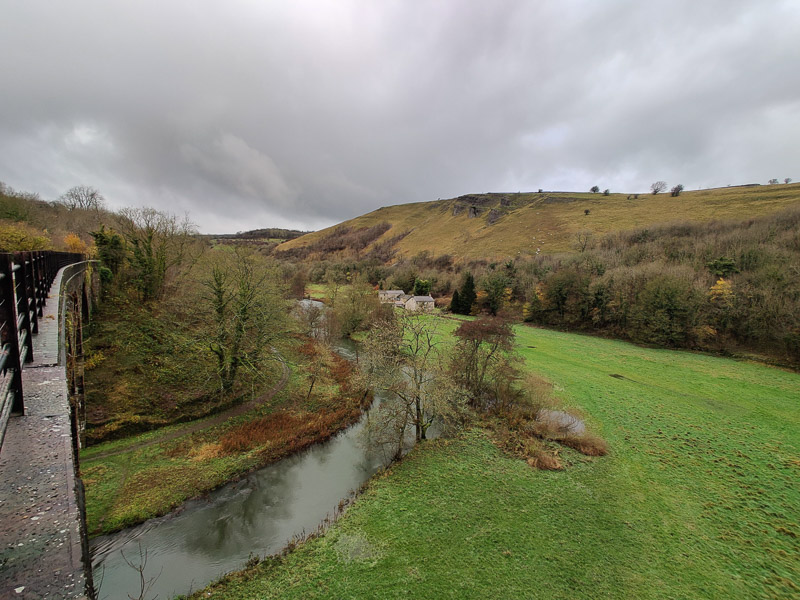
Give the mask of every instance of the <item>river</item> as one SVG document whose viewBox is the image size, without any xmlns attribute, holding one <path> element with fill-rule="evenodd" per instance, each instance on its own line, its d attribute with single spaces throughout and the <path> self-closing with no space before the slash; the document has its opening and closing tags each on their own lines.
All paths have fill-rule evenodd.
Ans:
<svg viewBox="0 0 800 600">
<path fill-rule="evenodd" d="M 141 588 L 140 575 L 136 568 L 144 564 L 143 579 L 153 582 L 145 597 L 165 599 L 199 589 L 230 571 L 242 568 L 251 555 L 261 557 L 281 551 L 291 539 L 313 531 L 347 498 L 387 462 L 385 457 L 367 449 L 361 440 L 367 414 L 359 422 L 327 441 L 300 453 L 258 470 L 199 499 L 190 500 L 172 513 L 117 533 L 92 539 L 91 546 L 94 579 L 99 598 L 113 600 L 139 597 Z M 336 350 L 347 358 L 355 358 L 355 347 L 351 342 L 337 345 Z M 376 393 L 376 403 L 380 402 L 380 395 Z"/>
</svg>

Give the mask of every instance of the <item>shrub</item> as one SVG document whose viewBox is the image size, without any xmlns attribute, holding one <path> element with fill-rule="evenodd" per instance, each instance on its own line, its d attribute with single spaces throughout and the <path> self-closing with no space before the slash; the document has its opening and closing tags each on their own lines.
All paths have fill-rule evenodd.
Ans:
<svg viewBox="0 0 800 600">
<path fill-rule="evenodd" d="M 45 232 L 38 230 L 23 223 L 14 223 L 6 221 L 0 221 L 0 252 L 31 251 L 52 249 L 52 242 Z"/>
<path fill-rule="evenodd" d="M 691 283 L 666 273 L 648 281 L 642 290 L 632 314 L 633 335 L 637 340 L 667 346 L 680 346 L 685 343 L 697 313 L 698 299 Z"/>
</svg>

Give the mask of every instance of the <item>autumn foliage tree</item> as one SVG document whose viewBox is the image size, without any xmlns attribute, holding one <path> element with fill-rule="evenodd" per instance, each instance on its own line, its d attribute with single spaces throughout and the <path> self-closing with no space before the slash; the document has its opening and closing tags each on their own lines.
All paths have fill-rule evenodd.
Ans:
<svg viewBox="0 0 800 600">
<path fill-rule="evenodd" d="M 495 384 L 494 379 L 504 373 L 509 375 L 510 354 L 513 349 L 514 333 L 508 320 L 498 317 L 484 317 L 475 320 L 463 322 L 454 333 L 458 340 L 452 354 L 450 365 L 450 371 L 455 382 L 467 396 L 470 404 L 474 407 L 488 408 L 493 402 L 491 391 Z"/>
</svg>

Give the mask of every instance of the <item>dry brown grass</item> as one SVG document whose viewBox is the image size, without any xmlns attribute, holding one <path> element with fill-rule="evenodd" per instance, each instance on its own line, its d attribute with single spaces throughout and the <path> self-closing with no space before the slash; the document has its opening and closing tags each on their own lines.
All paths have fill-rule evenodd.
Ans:
<svg viewBox="0 0 800 600">
<path fill-rule="evenodd" d="M 580 435 L 568 434 L 556 440 L 560 444 L 570 447 L 587 456 L 604 456 L 608 454 L 608 446 L 606 441 L 598 436 L 587 433 Z"/>
<path fill-rule="evenodd" d="M 499 448 L 511 455 L 526 461 L 531 467 L 544 470 L 562 470 L 563 466 L 558 457 L 556 451 L 546 447 L 542 441 L 524 430 L 510 428 L 501 419 L 488 424 L 492 435 L 492 439 Z"/>
<path fill-rule="evenodd" d="M 305 356 L 323 355 L 320 365 L 323 371 L 320 377 L 335 383 L 338 393 L 334 394 L 325 393 L 311 398 L 316 408 L 313 412 L 308 409 L 307 396 L 304 390 L 296 391 L 291 407 L 232 428 L 223 435 L 219 442 L 219 452 L 223 455 L 239 454 L 257 450 L 264 459 L 273 460 L 289 455 L 328 438 L 358 420 L 366 406 L 362 393 L 353 387 L 351 380 L 353 368 L 349 362 L 312 341 L 308 341 L 300 346 L 299 352 Z"/>
<path fill-rule="evenodd" d="M 534 453 L 534 456 L 528 458 L 527 461 L 528 465 L 534 468 L 542 470 L 563 470 L 563 466 L 555 455 L 544 450 L 541 450 Z"/>
<path fill-rule="evenodd" d="M 397 241 L 394 247 L 400 255 L 409 257 L 426 250 L 435 255 L 449 254 L 458 261 L 473 259 L 495 259 L 515 256 L 519 253 L 548 253 L 572 251 L 576 232 L 589 231 L 596 240 L 611 232 L 673 221 L 676 214 L 691 222 L 749 218 L 774 213 L 800 202 L 800 184 L 739 187 L 683 192 L 680 196 L 641 194 L 638 199 L 628 199 L 628 192 L 606 196 L 587 193 L 536 193 L 476 195 L 470 199 L 454 199 L 385 207 L 331 228 L 308 234 L 280 245 L 279 250 L 298 250 L 304 247 L 318 247 L 338 229 L 361 230 L 388 223 L 392 226 L 371 245 L 378 245 L 403 232 L 410 232 Z M 480 215 L 470 219 L 466 210 L 454 215 L 456 204 L 480 204 Z M 503 216 L 491 226 L 486 220 L 492 207 L 499 209 Z"/>
<path fill-rule="evenodd" d="M 189 456 L 193 461 L 201 462 L 217 458 L 223 455 L 223 453 L 221 445 L 217 443 L 206 443 L 190 451 Z"/>
<path fill-rule="evenodd" d="M 359 418 L 361 411 L 357 404 L 350 402 L 337 410 L 329 411 L 323 410 L 318 413 L 308 413 L 278 412 L 229 430 L 220 440 L 220 449 L 223 454 L 238 454 L 257 449 L 264 454 L 273 457 L 285 456 L 331 437 L 343 427 L 353 422 Z"/>
<path fill-rule="evenodd" d="M 585 417 L 566 410 L 553 395 L 553 384 L 546 379 L 533 375 L 526 378 L 524 382 L 525 391 L 516 402 L 503 405 L 493 412 L 492 416 L 484 418 L 484 423 L 492 432 L 496 445 L 511 455 L 524 459 L 531 467 L 546 470 L 559 470 L 563 467 L 556 444 L 571 448 L 587 456 L 605 456 L 608 452 L 607 442 L 600 437 L 587 431 L 580 433 L 573 432 L 570 426 L 561 421 L 551 418 L 544 418 L 542 410 L 561 412 L 581 422 L 585 422 Z"/>
</svg>

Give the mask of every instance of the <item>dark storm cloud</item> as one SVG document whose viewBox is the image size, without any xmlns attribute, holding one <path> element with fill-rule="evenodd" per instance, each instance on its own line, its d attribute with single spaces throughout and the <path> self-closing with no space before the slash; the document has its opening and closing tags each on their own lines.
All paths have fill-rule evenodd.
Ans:
<svg viewBox="0 0 800 600">
<path fill-rule="evenodd" d="M 800 79 L 794 74 L 800 58 L 800 9 L 796 2 L 373 2 L 210 3 L 6 2 L 0 27 L 0 180 L 51 199 L 78 182 L 95 185 L 117 206 L 149 204 L 175 212 L 189 211 L 204 231 L 230 231 L 265 226 L 320 227 L 384 205 L 491 190 L 586 189 L 594 184 L 620 191 L 644 191 L 656 178 L 693 188 L 799 176 L 797 140 L 800 135 Z"/>
</svg>

